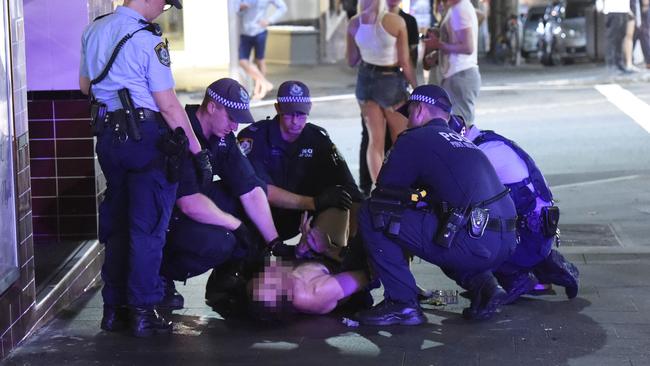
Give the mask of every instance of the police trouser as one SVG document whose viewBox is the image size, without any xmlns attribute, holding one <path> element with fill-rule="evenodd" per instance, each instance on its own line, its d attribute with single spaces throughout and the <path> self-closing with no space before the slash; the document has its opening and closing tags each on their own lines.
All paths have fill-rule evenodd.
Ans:
<svg viewBox="0 0 650 366">
<path fill-rule="evenodd" d="M 541 262 L 549 255 L 554 241 L 554 237 L 545 237 L 541 231 L 537 232 L 531 230 L 525 227 L 518 227 L 517 231 L 519 238 L 519 242 L 513 255 L 509 258 L 498 268 L 496 272 L 502 274 L 511 274 L 522 271 L 528 271 Z"/>
<path fill-rule="evenodd" d="M 491 271 L 502 263 L 515 250 L 515 232 L 498 232 L 486 230 L 482 238 L 474 239 L 468 236 L 466 229 L 458 231 L 452 244 L 448 249 L 433 243 L 438 226 L 438 218 L 432 213 L 410 209 L 405 210 L 401 219 L 399 236 L 395 239 L 387 237 L 382 230 L 374 230 L 371 215 L 368 208 L 368 202 L 363 202 L 359 216 L 360 232 L 370 260 L 385 289 L 385 297 L 393 300 L 406 302 L 416 299 L 417 291 L 415 279 L 410 271 L 404 250 L 429 262 L 437 265 L 451 278 L 463 288 L 469 288 L 473 278 L 486 271 Z"/>
<path fill-rule="evenodd" d="M 163 288 L 159 277 L 159 273 L 166 230 L 174 203 L 177 185 L 170 183 L 161 167 L 153 162 L 161 161 L 162 155 L 156 145 L 161 136 L 169 130 L 164 121 L 147 119 L 138 122 L 142 138 L 139 142 L 128 138 L 125 134 L 113 131 L 109 124 L 97 138 L 96 150 L 100 166 L 106 179 L 107 187 L 104 200 L 99 207 L 99 237 L 101 242 L 105 244 L 105 259 L 102 269 L 102 278 L 104 282 L 102 293 L 105 304 L 114 305 L 152 306 L 160 301 L 163 295 Z"/>
<path fill-rule="evenodd" d="M 222 227 L 208 224 L 199 223 L 182 214 L 178 214 L 173 217 L 171 221 L 164 253 L 163 263 L 160 272 L 164 277 L 178 281 L 182 281 L 201 274 L 222 264 L 234 257 L 243 257 L 243 253 L 237 250 L 237 241 L 232 232 Z"/>
</svg>

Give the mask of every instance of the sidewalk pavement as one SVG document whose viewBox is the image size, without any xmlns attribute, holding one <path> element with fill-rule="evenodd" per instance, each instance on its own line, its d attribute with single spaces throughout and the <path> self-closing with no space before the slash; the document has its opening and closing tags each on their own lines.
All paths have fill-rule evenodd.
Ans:
<svg viewBox="0 0 650 366">
<path fill-rule="evenodd" d="M 587 62 L 551 67 L 544 66 L 537 62 L 531 62 L 517 66 L 498 64 L 482 59 L 479 66 L 481 74 L 483 88 L 507 87 L 562 86 L 572 85 L 577 86 L 613 83 L 650 82 L 650 70 L 645 69 L 635 73 L 625 74 L 620 73 L 610 74 L 602 63 Z M 343 62 L 313 66 L 309 65 L 268 65 L 268 79 L 277 87 L 285 80 L 301 80 L 308 85 L 313 96 L 327 96 L 345 94 L 353 94 L 356 83 L 356 69 L 348 66 Z M 187 70 L 175 70 L 175 76 L 179 93 L 186 100 L 201 100 L 206 87 L 212 82 L 223 77 L 228 77 L 228 70 L 222 69 L 189 69 Z M 277 90 L 273 89 L 264 100 L 274 100 Z M 252 89 L 252 84 L 248 82 L 243 82 L 248 89 Z"/>
<path fill-rule="evenodd" d="M 442 307 L 427 306 L 427 324 L 415 327 L 348 327 L 341 323 L 341 316 L 304 316 L 288 324 L 271 326 L 224 320 L 202 302 L 207 274 L 190 280 L 177 288 L 186 298 L 186 308 L 171 315 L 176 324 L 173 335 L 148 339 L 136 339 L 128 335 L 103 332 L 99 328 L 102 306 L 98 284 L 28 339 L 0 364 L 5 365 L 137 365 L 146 363 L 157 365 L 309 365 L 451 365 L 474 366 L 497 365 L 590 365 L 650 365 L 650 350 L 650 253 L 646 242 L 624 247 L 564 247 L 560 249 L 581 270 L 581 289 L 577 299 L 567 300 L 561 288 L 555 288 L 558 293 L 526 298 L 506 307 L 490 321 L 476 323 L 463 320 L 460 315 L 468 300 L 460 298 L 459 303 Z M 515 67 L 486 64 L 481 67 L 484 86 L 527 86 L 591 84 L 609 82 L 648 81 L 649 72 L 611 78 L 602 65 L 582 64 L 552 68 L 530 65 Z M 270 67 L 272 81 L 277 85 L 284 79 L 301 79 L 307 83 L 315 96 L 353 93 L 354 71 L 339 63 L 317 67 Z M 412 267 L 419 283 L 428 288 L 459 290 L 457 286 L 432 265 L 416 262 Z M 202 91 L 180 94 L 187 100 L 203 98 Z M 373 294 L 377 303 L 383 298 L 380 291 Z"/>
<path fill-rule="evenodd" d="M 102 310 L 100 291 L 95 287 L 35 334 L 5 360 L 2 365 L 142 365 L 301 365 L 458 365 L 469 366 L 502 365 L 546 365 L 633 366 L 650 364 L 650 287 L 647 281 L 650 275 L 650 254 L 580 254 L 579 248 L 567 248 L 572 250 L 568 258 L 579 266 L 581 273 L 581 288 L 577 299 L 567 300 L 561 288 L 554 288 L 557 293 L 526 297 L 506 307 L 490 321 L 471 322 L 461 319 L 462 308 L 468 306 L 468 301 L 460 296 L 458 304 L 439 307 L 426 306 L 427 323 L 421 326 L 349 327 L 341 323 L 341 316 L 305 316 L 287 324 L 270 326 L 245 322 L 225 321 L 203 304 L 203 288 L 207 275 L 192 279 L 185 286 L 179 286 L 179 291 L 185 295 L 187 308 L 174 313 L 172 319 L 176 322 L 173 335 L 138 340 L 128 335 L 108 333 L 98 329 Z M 428 288 L 459 289 L 434 266 L 424 263 L 414 263 L 413 270 L 420 283 Z M 375 302 L 381 300 L 381 294 L 375 293 Z"/>
</svg>

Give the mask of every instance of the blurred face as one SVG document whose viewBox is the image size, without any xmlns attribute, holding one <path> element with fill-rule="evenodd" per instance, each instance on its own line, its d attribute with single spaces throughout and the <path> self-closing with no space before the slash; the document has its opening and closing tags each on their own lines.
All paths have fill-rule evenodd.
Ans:
<svg viewBox="0 0 650 366">
<path fill-rule="evenodd" d="M 292 300 L 293 284 L 291 280 L 290 273 L 293 268 L 292 264 L 284 263 L 281 259 L 276 262 L 267 262 L 263 271 L 256 275 L 252 281 L 252 301 L 261 302 L 264 306 L 272 310 L 277 309 L 283 297 Z"/>
<path fill-rule="evenodd" d="M 379 0 L 360 0 L 359 3 L 362 11 L 372 9 L 376 7 Z"/>
<path fill-rule="evenodd" d="M 150 22 L 154 20 L 163 13 L 163 11 L 167 10 L 172 5 L 167 4 L 166 0 L 148 0 L 148 6 L 146 7 L 147 13 L 142 15 Z"/>
<path fill-rule="evenodd" d="M 289 114 L 280 114 L 279 117 L 280 129 L 283 137 L 286 141 L 291 142 L 295 141 L 300 135 L 305 127 L 308 115 L 300 112 Z"/>
<path fill-rule="evenodd" d="M 400 5 L 401 4 L 401 0 L 387 0 L 386 3 L 388 7 L 389 8 L 391 9 Z"/>
</svg>

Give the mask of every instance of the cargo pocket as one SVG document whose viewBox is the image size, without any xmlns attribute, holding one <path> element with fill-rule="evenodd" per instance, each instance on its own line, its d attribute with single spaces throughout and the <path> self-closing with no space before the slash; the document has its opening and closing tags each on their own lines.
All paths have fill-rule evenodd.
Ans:
<svg viewBox="0 0 650 366">
<path fill-rule="evenodd" d="M 156 204 L 156 209 L 158 217 L 151 233 L 153 235 L 164 235 L 168 227 L 175 200 L 177 185 L 177 183 L 170 183 L 167 179 L 163 171 L 156 169 L 152 172 L 154 184 L 153 187 Z"/>
<path fill-rule="evenodd" d="M 467 237 L 464 238 L 464 242 L 469 251 L 474 255 L 478 257 L 486 259 L 490 258 L 492 254 L 490 250 L 489 250 L 481 243 L 480 239 L 474 239 Z"/>
</svg>

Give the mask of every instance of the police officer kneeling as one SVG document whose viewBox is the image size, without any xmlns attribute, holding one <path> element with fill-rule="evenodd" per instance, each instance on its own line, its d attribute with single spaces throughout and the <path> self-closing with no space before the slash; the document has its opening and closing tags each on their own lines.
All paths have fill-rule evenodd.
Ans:
<svg viewBox="0 0 650 366">
<path fill-rule="evenodd" d="M 438 266 L 459 285 L 470 292 L 471 305 L 462 312 L 466 319 L 488 319 L 497 311 L 506 294 L 493 276 L 491 271 L 508 258 L 516 245 L 514 221 L 516 215 L 514 205 L 485 155 L 471 142 L 450 129 L 447 123 L 451 109 L 449 97 L 442 87 L 426 85 L 414 89 L 407 105 L 409 128 L 400 135 L 380 171 L 376 188 L 367 202 L 362 205 L 359 220 L 361 234 L 370 260 L 385 289 L 385 301 L 371 309 L 357 314 L 360 323 L 371 325 L 388 325 L 392 324 L 415 325 L 423 323 L 426 319 L 418 304 L 416 283 L 403 253 L 406 251 Z"/>
<path fill-rule="evenodd" d="M 165 298 L 157 307 L 168 310 L 183 308 L 183 297 L 175 291 L 173 280 L 184 281 L 188 278 L 199 275 L 211 269 L 215 269 L 209 278 L 206 290 L 206 298 L 210 304 L 214 290 L 224 290 L 223 286 L 214 282 L 226 282 L 227 291 L 246 282 L 238 277 L 242 268 L 249 264 L 253 266 L 264 254 L 260 249 L 268 242 L 268 250 L 280 251 L 286 247 L 278 238 L 264 189 L 265 185 L 256 175 L 249 161 L 241 152 L 233 132 L 239 124 L 255 122 L 249 110 L 249 94 L 236 80 L 225 78 L 216 81 L 208 87 L 201 105 L 187 105 L 186 110 L 193 129 L 203 148 L 209 149 L 214 181 L 206 186 L 201 186 L 190 164 L 186 160 L 181 174 L 175 209 L 167 237 L 161 273 L 167 284 Z M 251 221 L 258 231 L 247 229 Z"/>
<path fill-rule="evenodd" d="M 99 239 L 105 246 L 105 257 L 102 269 L 104 310 L 100 328 L 109 331 L 120 331 L 129 327 L 135 336 L 143 337 L 158 333 L 171 332 L 171 323 L 159 315 L 154 308 L 164 295 L 159 273 L 166 229 L 171 215 L 177 184 L 166 172 L 166 161 L 184 158 L 188 148 L 194 155 L 196 165 L 205 180 L 211 179 L 209 161 L 192 130 L 174 91 L 174 82 L 170 67 L 170 59 L 166 42 L 162 42 L 160 27 L 152 22 L 168 7 L 182 8 L 179 0 L 156 1 L 144 0 L 126 0 L 113 13 L 97 18 L 83 33 L 79 83 L 81 91 L 91 96 L 92 104 L 91 114 L 94 133 L 97 137 L 96 150 L 99 163 L 106 179 L 105 198 L 99 209 Z"/>
<path fill-rule="evenodd" d="M 564 287 L 568 299 L 577 296 L 579 283 L 579 270 L 575 265 L 564 258 L 561 253 L 552 247 L 559 239 L 558 225 L 560 212 L 558 207 L 554 204 L 552 193 L 542 173 L 531 156 L 513 141 L 491 130 L 481 130 L 475 125 L 467 128 L 464 119 L 459 116 L 452 116 L 449 121 L 450 128 L 469 139 L 481 149 L 492 163 L 502 183 L 510 189 L 510 195 L 514 202 L 517 210 L 517 233 L 519 237 L 519 243 L 513 255 L 494 272 L 499 282 L 509 294 L 504 303 L 511 303 L 521 296 L 533 290 L 538 281 L 548 284 L 556 284 Z"/>
<path fill-rule="evenodd" d="M 346 163 L 327 133 L 322 127 L 307 122 L 312 105 L 308 87 L 300 81 L 285 81 L 279 87 L 275 107 L 278 114 L 275 118 L 259 121 L 249 126 L 238 134 L 240 145 L 255 169 L 258 176 L 268 183 L 268 194 L 273 214 L 273 218 L 281 238 L 285 240 L 298 235 L 303 211 L 315 212 L 315 225 L 330 235 L 332 242 L 341 247 L 345 247 L 348 240 L 348 231 L 352 237 L 356 232 L 356 216 L 350 214 L 351 208 L 356 210 L 359 205 L 353 206 L 353 202 L 361 202 L 362 196 Z"/>
</svg>

